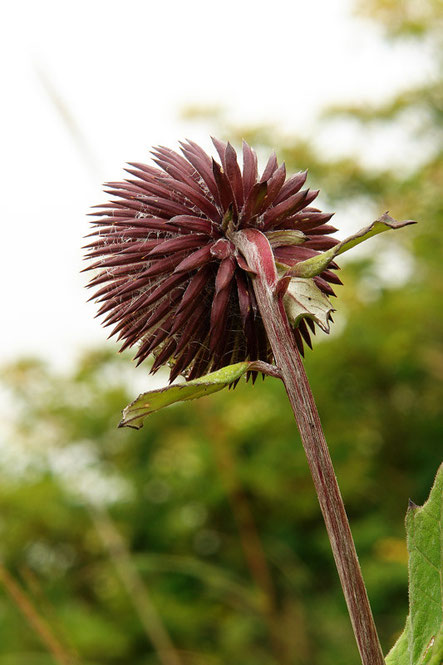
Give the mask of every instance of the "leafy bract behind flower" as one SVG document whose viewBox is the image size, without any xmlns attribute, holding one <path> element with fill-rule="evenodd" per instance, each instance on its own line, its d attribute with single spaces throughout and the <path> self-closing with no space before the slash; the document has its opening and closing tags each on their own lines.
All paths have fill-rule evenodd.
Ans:
<svg viewBox="0 0 443 665">
<path fill-rule="evenodd" d="M 123 342 L 122 349 L 139 344 L 136 358 L 139 364 L 153 353 L 155 357 L 152 372 L 168 362 L 171 367 L 171 381 L 180 374 L 192 379 L 239 361 L 258 360 L 272 363 L 273 359 L 252 287 L 253 275 L 233 242 L 235 232 L 247 228 L 259 229 L 267 238 L 280 269 L 287 269 L 335 246 L 339 242 L 328 236 L 337 229 L 327 224 L 332 216 L 310 206 L 319 192 L 305 189 L 306 171 L 287 178 L 284 164 L 278 165 L 275 155 L 271 155 L 261 176 L 258 174 L 256 153 L 243 142 L 243 163 L 240 169 L 234 147 L 213 139 L 221 164 L 211 158 L 197 145 L 191 141 L 181 144 L 182 155 L 162 146 L 152 152 L 157 167 L 134 163 L 127 170 L 131 177 L 121 182 L 110 182 L 107 192 L 115 198 L 94 212 L 94 241 L 87 245 L 87 258 L 95 260 L 88 268 L 98 271 L 89 286 L 99 287 L 92 297 L 100 304 L 99 315 L 105 315 L 104 325 L 113 327 L 111 334 Z M 310 346 L 309 326 L 314 333 L 314 318 L 301 315 L 294 318 L 296 326 L 293 333 L 299 349 L 303 350 L 303 340 Z M 335 295 L 329 283 L 341 284 L 333 271 L 337 266 L 332 263 L 312 280 L 323 295 Z M 327 319 L 322 327 L 327 330 Z"/>
</svg>

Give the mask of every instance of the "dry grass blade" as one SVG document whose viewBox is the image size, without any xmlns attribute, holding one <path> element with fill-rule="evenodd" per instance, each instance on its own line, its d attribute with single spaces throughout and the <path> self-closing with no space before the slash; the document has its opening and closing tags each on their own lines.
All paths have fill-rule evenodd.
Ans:
<svg viewBox="0 0 443 665">
<path fill-rule="evenodd" d="M 106 511 L 95 507 L 90 507 L 91 513 L 97 531 L 114 565 L 118 575 L 130 598 L 136 610 L 145 632 L 157 653 L 158 658 L 161 665 L 182 665 L 182 662 L 158 613 L 152 602 L 146 585 L 134 564 L 129 550 L 126 543 Z"/>
<path fill-rule="evenodd" d="M 3 565 L 0 562 L 0 581 L 3 585 L 6 591 L 15 604 L 25 617 L 31 627 L 51 654 L 58 665 L 74 665 L 78 662 L 74 656 L 68 652 L 55 636 L 50 626 L 47 622 L 39 613 L 31 600 L 18 583 Z"/>
</svg>

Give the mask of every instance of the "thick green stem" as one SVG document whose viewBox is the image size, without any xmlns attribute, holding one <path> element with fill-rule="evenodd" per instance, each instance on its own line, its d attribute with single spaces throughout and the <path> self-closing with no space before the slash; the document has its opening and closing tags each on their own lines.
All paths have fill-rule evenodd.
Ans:
<svg viewBox="0 0 443 665">
<path fill-rule="evenodd" d="M 298 426 L 324 519 L 363 665 L 384 665 L 384 660 L 343 501 L 337 482 L 328 447 L 323 433 L 319 416 L 301 358 L 296 346 L 281 299 L 276 296 L 277 276 L 271 267 L 272 252 L 268 258 L 266 246 L 263 239 L 250 234 L 237 233 L 236 243 L 254 273 L 252 281 L 257 302 L 272 350 L 289 398 Z"/>
</svg>

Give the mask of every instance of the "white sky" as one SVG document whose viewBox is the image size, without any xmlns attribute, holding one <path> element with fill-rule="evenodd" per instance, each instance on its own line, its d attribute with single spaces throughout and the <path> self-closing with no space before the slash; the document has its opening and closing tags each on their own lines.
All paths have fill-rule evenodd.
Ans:
<svg viewBox="0 0 443 665">
<path fill-rule="evenodd" d="M 22 355 L 36 354 L 66 366 L 82 347 L 104 342 L 107 333 L 94 318 L 95 305 L 86 304 L 85 277 L 80 277 L 82 236 L 87 232 L 86 213 L 90 205 L 105 201 L 99 183 L 121 178 L 124 161 L 147 161 L 149 146 L 161 143 L 176 147 L 178 139 L 193 138 L 209 148 L 206 136 L 210 128 L 187 124 L 178 118 L 180 108 L 188 104 L 223 105 L 233 118 L 243 123 L 267 120 L 300 135 L 309 128 L 313 115 L 328 102 L 368 100 L 374 102 L 422 77 L 425 64 L 412 49 L 387 47 L 375 26 L 351 18 L 349 0 L 282 1 L 229 0 L 219 3 L 198 0 L 159 2 L 144 0 L 92 0 L 69 3 L 52 0 L 17 1 L 4 8 L 0 36 L 3 100 L 0 106 L 0 126 L 2 202 L 1 321 L 0 363 Z M 55 93 L 65 110 L 65 120 L 50 95 Z M 76 142 L 68 126 L 81 133 Z"/>
</svg>

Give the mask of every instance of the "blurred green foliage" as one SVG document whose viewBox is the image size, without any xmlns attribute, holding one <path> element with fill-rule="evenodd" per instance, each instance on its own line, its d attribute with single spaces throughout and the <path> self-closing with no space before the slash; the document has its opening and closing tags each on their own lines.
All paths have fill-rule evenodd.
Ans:
<svg viewBox="0 0 443 665">
<path fill-rule="evenodd" d="M 283 388 L 275 378 L 239 386 L 191 404 L 177 405 L 150 417 L 141 433 L 117 429 L 121 409 L 145 387 L 126 358 L 98 350 L 84 355 L 70 376 L 60 375 L 36 360 L 22 360 L 7 367 L 0 386 L 10 406 L 3 428 L 4 442 L 0 447 L 0 559 L 17 581 L 66 654 L 65 663 L 157 665 L 163 661 L 143 614 L 143 597 L 150 599 L 183 665 L 348 665 L 359 660 L 309 472 Z M 414 217 L 418 226 L 372 241 L 370 252 L 342 267 L 335 331 L 307 352 L 306 364 L 342 489 L 382 643 L 386 652 L 402 630 L 407 612 L 407 560 L 403 520 L 409 496 L 419 504 L 426 498 L 439 462 L 443 429 L 442 186 L 443 172 L 441 123 L 442 77 L 437 73 L 428 83 L 375 107 L 334 109 L 320 121 L 323 128 L 340 118 L 372 134 L 408 120 L 408 140 L 417 146 L 415 161 L 375 168 L 356 156 L 325 157 L 319 142 L 282 137 L 275 128 L 225 128 L 231 138 L 243 137 L 260 148 L 276 147 L 290 170 L 310 167 L 310 185 L 322 188 L 324 205 L 347 211 L 353 204 L 363 217 L 355 220 L 355 230 L 388 208 L 397 219 Z M 44 665 L 55 662 L 11 595 L 0 592 L 0 662 L 4 665 Z M 420 40 L 437 54 L 439 36 L 435 28 L 439 2 L 401 4 L 374 0 L 364 6 L 386 25 L 390 37 Z"/>
</svg>

